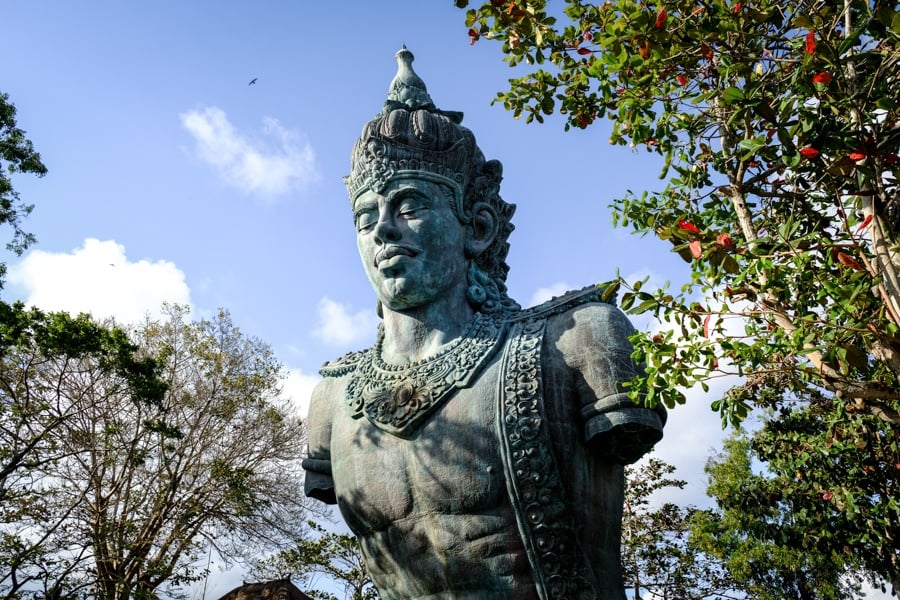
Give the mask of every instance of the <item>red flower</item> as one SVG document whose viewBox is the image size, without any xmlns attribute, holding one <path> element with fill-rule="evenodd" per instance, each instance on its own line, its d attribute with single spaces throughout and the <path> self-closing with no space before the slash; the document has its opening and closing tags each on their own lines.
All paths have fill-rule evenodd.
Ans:
<svg viewBox="0 0 900 600">
<path fill-rule="evenodd" d="M 848 159 L 855 161 L 860 161 L 865 159 L 867 155 L 863 152 L 856 150 L 858 151 L 852 152 L 848 155 Z"/>
<path fill-rule="evenodd" d="M 689 221 L 685 220 L 680 220 L 678 223 L 679 228 L 686 231 L 693 233 L 699 234 L 700 230 L 694 224 Z"/>
<path fill-rule="evenodd" d="M 702 256 L 702 246 L 700 240 L 694 240 L 689 243 L 689 247 L 692 257 L 699 260 Z"/>
<path fill-rule="evenodd" d="M 678 74 L 676 78 L 679 84 L 683 87 L 687 85 L 688 81 L 685 75 L 681 74 Z"/>
<path fill-rule="evenodd" d="M 858 261 L 854 258 L 844 252 L 838 251 L 836 255 L 837 260 L 843 265 L 856 270 L 864 270 L 864 266 Z"/>
<path fill-rule="evenodd" d="M 585 31 L 582 36 L 583 41 L 591 41 L 593 38 L 593 34 L 589 31 Z"/>
<path fill-rule="evenodd" d="M 724 247 L 729 249 L 733 249 L 735 245 L 733 241 L 727 233 L 720 233 L 716 239 L 716 243 Z"/>
<path fill-rule="evenodd" d="M 799 151 L 801 155 L 805 158 L 809 159 L 813 159 L 819 156 L 820 152 L 816 149 L 810 146 L 808 146 L 803 148 Z"/>
<path fill-rule="evenodd" d="M 865 218 L 856 228 L 856 233 L 860 232 L 867 228 L 870 224 L 873 218 L 873 214 L 868 214 Z"/>
<path fill-rule="evenodd" d="M 577 53 L 581 55 L 587 55 L 592 53 L 592 50 L 586 48 L 580 47 L 577 49 Z"/>
<path fill-rule="evenodd" d="M 833 497 L 833 493 L 831 492 L 826 492 L 822 494 L 822 499 L 826 501 L 830 501 Z"/>
<path fill-rule="evenodd" d="M 480 35 L 480 34 L 476 29 L 472 28 L 471 27 L 468 31 L 468 35 L 470 36 L 470 45 L 474 45 L 475 42 L 479 39 Z"/>
<path fill-rule="evenodd" d="M 667 11 L 663 8 L 658 11 L 655 28 L 662 29 L 665 25 L 667 18 Z"/>
<path fill-rule="evenodd" d="M 733 13 L 737 13 L 741 11 L 743 6 L 741 2 L 738 2 L 733 8 Z"/>
<path fill-rule="evenodd" d="M 829 84 L 833 79 L 829 73 L 822 71 L 812 77 L 811 81 L 814 83 L 825 84 Z"/>
<path fill-rule="evenodd" d="M 807 33 L 805 40 L 805 49 L 806 53 L 811 55 L 814 54 L 816 46 L 815 35 L 815 31 L 811 31 Z"/>
</svg>

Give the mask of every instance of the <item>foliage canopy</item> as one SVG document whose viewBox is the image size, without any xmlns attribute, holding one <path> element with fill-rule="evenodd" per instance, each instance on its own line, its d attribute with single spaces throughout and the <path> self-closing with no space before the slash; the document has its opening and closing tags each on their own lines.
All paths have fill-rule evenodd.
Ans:
<svg viewBox="0 0 900 600">
<path fill-rule="evenodd" d="M 603 117 L 612 120 L 610 142 L 659 154 L 665 186 L 658 192 L 629 192 L 611 202 L 615 223 L 664 240 L 690 265 L 690 277 L 675 288 L 645 289 L 642 282 L 617 281 L 624 290 L 621 306 L 632 313 L 652 313 L 665 324 L 659 333 L 635 335 L 636 356 L 646 364 L 646 374 L 633 382 L 632 397 L 673 407 L 685 401 L 685 389 L 698 385 L 706 389 L 711 378 L 731 376 L 736 385 L 713 403 L 724 424 L 739 425 L 753 410 L 772 419 L 768 432 L 793 427 L 794 449 L 772 442 L 781 454 L 765 453 L 765 460 L 787 460 L 800 443 L 809 454 L 829 456 L 804 473 L 825 490 L 835 486 L 829 471 L 835 464 L 852 471 L 878 465 L 867 476 L 892 485 L 900 472 L 895 449 L 873 455 L 834 457 L 826 447 L 827 435 L 804 429 L 802 422 L 821 419 L 828 430 L 844 418 L 842 438 L 872 434 L 891 441 L 900 438 L 900 83 L 900 10 L 893 0 L 611 0 L 600 3 L 535 0 L 488 0 L 465 12 L 471 40 L 496 40 L 517 74 L 497 99 L 517 117 L 539 122 L 554 111 L 564 115 L 566 128 L 585 128 Z M 847 542 L 864 564 L 900 587 L 900 556 L 897 541 L 898 507 L 863 479 L 847 475 L 833 493 L 876 508 L 867 534 Z"/>
<path fill-rule="evenodd" d="M 304 535 L 307 509 L 299 460 L 305 445 L 303 427 L 280 396 L 281 367 L 266 344 L 242 334 L 225 312 L 197 322 L 189 322 L 186 307 L 169 306 L 165 320 L 147 322 L 129 331 L 95 324 L 87 317 L 19 311 L 20 330 L 9 331 L 0 362 L 0 445 L 4 477 L 0 482 L 0 598 L 46 597 L 149 598 L 163 591 L 177 596 L 186 584 L 203 577 L 202 560 L 214 551 L 227 560 L 248 560 L 265 549 L 279 548 Z"/>
<path fill-rule="evenodd" d="M 7 245 L 7 249 L 19 255 L 35 241 L 35 237 L 21 228 L 21 220 L 32 212 L 33 206 L 21 202 L 17 191 L 13 188 L 11 175 L 17 173 L 33 174 L 41 177 L 47 173 L 47 169 L 41 160 L 39 153 L 35 151 L 32 142 L 25 136 L 25 132 L 17 126 L 15 106 L 10 102 L 7 94 L 0 92 L 0 225 L 7 224 L 13 228 L 13 238 Z M 0 264 L 0 287 L 6 270 L 5 264 Z"/>
</svg>

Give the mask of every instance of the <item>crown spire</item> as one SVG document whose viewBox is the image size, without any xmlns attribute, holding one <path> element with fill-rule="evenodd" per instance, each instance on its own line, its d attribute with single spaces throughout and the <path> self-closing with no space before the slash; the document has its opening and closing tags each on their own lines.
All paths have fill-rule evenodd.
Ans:
<svg viewBox="0 0 900 600">
<path fill-rule="evenodd" d="M 437 108 L 428 93 L 425 83 L 415 72 L 411 66 L 415 56 L 404 45 L 395 55 L 399 69 L 390 84 L 386 106 L 395 103 L 400 103 L 412 110 L 423 108 L 432 112 Z"/>
</svg>

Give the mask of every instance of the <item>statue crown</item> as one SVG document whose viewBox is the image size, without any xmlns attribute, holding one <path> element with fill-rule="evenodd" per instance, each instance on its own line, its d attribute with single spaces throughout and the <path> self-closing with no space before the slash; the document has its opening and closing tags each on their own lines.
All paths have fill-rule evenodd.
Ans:
<svg viewBox="0 0 900 600">
<path fill-rule="evenodd" d="M 412 69 L 413 55 L 405 46 L 395 54 L 399 68 L 390 85 L 387 98 L 380 113 L 366 124 L 351 153 L 351 172 L 344 180 L 352 204 L 363 191 L 370 190 L 380 192 L 391 180 L 401 177 L 424 179 L 448 185 L 456 195 L 457 213 L 462 219 L 463 200 L 473 164 L 484 160 L 471 131 L 460 125 L 463 116 L 461 112 L 438 110 L 430 97 L 424 82 Z"/>
</svg>

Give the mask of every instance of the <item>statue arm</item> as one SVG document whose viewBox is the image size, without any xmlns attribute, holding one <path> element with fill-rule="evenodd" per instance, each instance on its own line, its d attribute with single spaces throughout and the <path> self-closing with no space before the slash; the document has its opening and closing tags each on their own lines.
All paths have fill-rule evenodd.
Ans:
<svg viewBox="0 0 900 600">
<path fill-rule="evenodd" d="M 307 457 L 301 462 L 305 472 L 305 495 L 329 504 L 336 504 L 336 499 L 331 469 L 331 451 L 330 453 L 332 423 L 331 406 L 335 400 L 334 379 L 326 378 L 315 387 L 311 399 L 309 414 L 307 419 L 308 447 Z"/>
<path fill-rule="evenodd" d="M 571 310 L 567 330 L 559 337 L 559 346 L 568 365 L 573 371 L 584 431 L 585 442 L 595 453 L 622 464 L 630 464 L 650 450 L 662 437 L 666 415 L 664 407 L 649 409 L 631 400 L 622 384 L 633 378 L 638 372 L 638 368 L 631 356 L 633 349 L 628 337 L 635 330 L 626 316 L 617 308 L 608 304 L 592 303 Z"/>
</svg>

